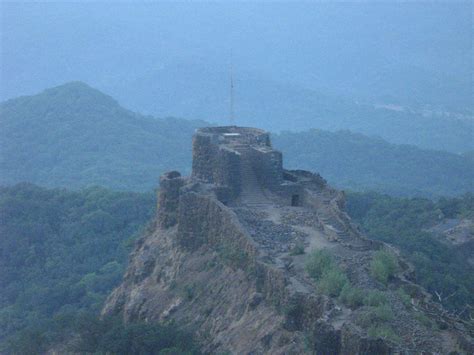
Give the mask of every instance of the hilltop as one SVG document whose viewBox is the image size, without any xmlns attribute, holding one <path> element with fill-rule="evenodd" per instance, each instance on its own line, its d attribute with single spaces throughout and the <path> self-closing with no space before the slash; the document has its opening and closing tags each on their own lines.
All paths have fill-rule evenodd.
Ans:
<svg viewBox="0 0 474 355">
<path fill-rule="evenodd" d="M 46 90 L 39 94 L 6 101 L 1 106 L 0 120 L 2 144 L 2 149 L 0 165 L 2 171 L 1 184 L 10 184 L 23 181 L 33 182 L 45 186 L 56 186 L 76 188 L 91 185 L 101 185 L 119 189 L 143 190 L 151 188 L 156 182 L 156 177 L 166 166 L 182 168 L 188 161 L 185 139 L 204 122 L 173 119 L 155 119 L 136 114 L 123 108 L 111 97 L 80 82 L 72 82 L 61 86 Z"/>
</svg>

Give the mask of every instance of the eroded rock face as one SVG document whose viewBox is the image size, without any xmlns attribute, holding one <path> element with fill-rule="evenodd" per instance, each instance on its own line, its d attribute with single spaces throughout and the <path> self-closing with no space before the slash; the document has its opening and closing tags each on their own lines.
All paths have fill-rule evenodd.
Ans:
<svg viewBox="0 0 474 355">
<path fill-rule="evenodd" d="M 442 314 L 442 309 L 431 301 L 425 292 L 410 281 L 411 267 L 400 259 L 401 270 L 386 287 L 373 279 L 368 271 L 375 251 L 389 246 L 363 238 L 343 210 L 344 194 L 330 188 L 320 176 L 305 171 L 286 171 L 281 166 L 281 154 L 272 150 L 268 137 L 262 131 L 235 127 L 220 127 L 197 133 L 193 177 L 185 179 L 175 172 L 162 177 L 155 228 L 139 240 L 130 258 L 130 263 L 122 285 L 111 294 L 103 310 L 103 314 L 122 314 L 125 321 L 174 321 L 183 327 L 195 332 L 204 352 L 246 354 L 377 354 L 429 352 L 433 353 L 472 352 L 472 338 L 463 324 Z M 370 309 L 366 305 L 351 310 L 337 299 L 326 296 L 304 270 L 305 253 L 323 248 L 328 250 L 353 285 L 366 291 L 377 290 L 384 294 L 395 317 L 386 321 L 396 332 L 396 337 L 369 336 L 369 327 L 361 321 Z M 410 290 L 411 304 L 402 301 L 399 290 Z M 427 325 L 426 319 L 433 324 L 443 325 L 441 330 Z M 238 176 L 230 176 L 225 170 L 226 166 Z"/>
</svg>

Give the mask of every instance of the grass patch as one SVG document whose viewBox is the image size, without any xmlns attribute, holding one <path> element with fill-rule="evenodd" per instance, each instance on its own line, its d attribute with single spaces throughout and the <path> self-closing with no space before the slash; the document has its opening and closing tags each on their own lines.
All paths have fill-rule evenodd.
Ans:
<svg viewBox="0 0 474 355">
<path fill-rule="evenodd" d="M 388 303 L 388 301 L 384 293 L 380 291 L 376 290 L 369 290 L 364 298 L 364 304 L 367 306 L 372 306 L 374 307 L 384 305 Z"/>
<path fill-rule="evenodd" d="M 411 297 L 401 288 L 397 290 L 397 295 L 398 295 L 400 300 L 406 308 L 410 308 L 411 304 Z"/>
<path fill-rule="evenodd" d="M 389 340 L 396 343 L 400 342 L 400 337 L 394 332 L 393 328 L 387 325 L 383 325 L 381 326 L 373 326 L 369 327 L 368 332 L 368 336 L 372 338 L 380 338 L 385 340 Z"/>
<path fill-rule="evenodd" d="M 386 285 L 391 277 L 393 277 L 399 268 L 397 258 L 393 254 L 388 251 L 384 250 L 378 250 L 375 254 L 371 263 L 370 268 L 371 275 L 378 281 Z"/>
<path fill-rule="evenodd" d="M 369 307 L 364 313 L 360 314 L 358 318 L 358 322 L 362 327 L 367 328 L 374 326 L 378 326 L 390 321 L 393 320 L 394 316 L 391 307 L 387 304 L 374 307 Z"/>
<path fill-rule="evenodd" d="M 321 250 L 312 251 L 308 256 L 306 261 L 305 268 L 309 275 L 315 280 L 319 280 L 324 273 L 333 267 L 333 261 L 330 253 L 327 250 L 323 249 Z"/>
<path fill-rule="evenodd" d="M 435 329 L 437 328 L 437 324 L 431 319 L 429 317 L 422 313 L 417 312 L 414 316 L 415 319 L 424 326 L 429 329 Z"/>
<path fill-rule="evenodd" d="M 305 266 L 305 268 L 309 275 L 318 282 L 318 289 L 325 294 L 332 297 L 338 297 L 345 285 L 350 283 L 345 273 L 335 264 L 330 254 L 326 249 L 312 251 L 308 256 Z"/>
<path fill-rule="evenodd" d="M 344 272 L 343 272 L 337 267 L 332 267 L 332 268 L 324 272 L 319 282 L 319 287 L 320 291 L 329 296 L 334 297 L 338 297 L 345 285 L 349 283 L 348 279 Z"/>
<path fill-rule="evenodd" d="M 339 296 L 339 299 L 343 304 L 352 309 L 356 309 L 364 304 L 364 294 L 362 290 L 351 286 L 349 283 L 346 283 L 342 289 Z"/>
</svg>

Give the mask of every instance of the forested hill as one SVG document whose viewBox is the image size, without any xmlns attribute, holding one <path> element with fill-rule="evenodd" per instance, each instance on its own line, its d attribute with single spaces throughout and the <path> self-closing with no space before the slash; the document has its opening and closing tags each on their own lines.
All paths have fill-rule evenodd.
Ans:
<svg viewBox="0 0 474 355">
<path fill-rule="evenodd" d="M 20 184 L 0 190 L 0 354 L 47 354 L 55 344 L 69 344 L 68 349 L 55 349 L 54 353 L 66 354 L 128 354 L 132 353 L 143 354 L 157 353 L 164 348 L 174 348 L 159 354 L 194 354 L 190 351 L 192 337 L 181 335 L 172 325 L 162 327 L 156 324 L 130 324 L 123 326 L 119 320 L 95 320 L 109 292 L 122 280 L 127 256 L 137 235 L 141 234 L 146 224 L 154 215 L 155 197 L 152 193 L 113 192 L 102 188 L 92 188 L 76 191 L 57 189 L 49 190 L 29 184 Z"/>
<path fill-rule="evenodd" d="M 78 188 L 90 185 L 100 185 L 118 189 L 145 191 L 157 187 L 159 175 L 165 171 L 175 169 L 185 174 L 189 173 L 191 164 L 191 138 L 195 128 L 209 124 L 203 121 L 191 121 L 173 118 L 159 119 L 134 113 L 123 108 L 112 98 L 80 82 L 72 82 L 43 92 L 37 95 L 13 99 L 0 104 L 0 138 L 1 142 L 0 163 L 0 185 L 8 185 L 25 181 L 49 187 L 58 187 Z M 417 194 L 426 196 L 453 195 L 474 190 L 474 160 L 468 156 L 419 149 L 415 147 L 390 144 L 383 140 L 345 131 L 332 132 L 313 130 L 299 133 L 282 133 L 273 137 L 274 145 L 283 152 L 286 166 L 292 168 L 302 168 L 319 172 L 333 184 L 341 188 L 360 190 L 374 190 L 399 195 Z"/>
<path fill-rule="evenodd" d="M 380 138 L 371 137 L 346 131 L 330 132 L 319 130 L 312 130 L 298 133 L 285 132 L 273 138 L 274 145 L 284 152 L 285 163 L 288 168 L 316 170 L 323 176 L 338 187 L 356 190 L 374 190 L 394 195 L 419 196 L 453 195 L 462 192 L 474 191 L 474 160 L 467 155 L 458 155 L 440 151 L 423 150 L 409 145 L 397 145 L 391 144 Z"/>
<path fill-rule="evenodd" d="M 136 114 L 123 108 L 112 98 L 80 82 L 73 82 L 61 86 L 46 90 L 38 95 L 18 98 L 2 103 L 0 114 L 1 147 L 0 168 L 1 172 L 0 184 L 10 184 L 23 181 L 32 182 L 45 186 L 53 187 L 57 186 L 75 188 L 91 185 L 101 185 L 119 189 L 146 190 L 155 187 L 161 172 L 171 169 L 184 169 L 189 166 L 190 152 L 190 138 L 196 127 L 205 125 L 204 122 L 175 119 L 156 119 Z"/>
</svg>

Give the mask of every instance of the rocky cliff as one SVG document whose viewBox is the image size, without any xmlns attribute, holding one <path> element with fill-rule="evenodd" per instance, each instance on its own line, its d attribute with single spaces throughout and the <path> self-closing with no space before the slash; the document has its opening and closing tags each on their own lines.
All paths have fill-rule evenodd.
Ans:
<svg viewBox="0 0 474 355">
<path fill-rule="evenodd" d="M 344 211 L 344 194 L 329 187 L 319 175 L 303 171 L 288 171 L 282 168 L 282 154 L 272 149 L 268 134 L 259 130 L 236 127 L 219 127 L 199 130 L 194 138 L 193 176 L 184 179 L 177 171 L 161 176 L 157 215 L 153 226 L 137 242 L 122 284 L 110 296 L 103 310 L 103 315 L 122 314 L 125 321 L 172 321 L 195 333 L 204 353 L 267 354 L 364 354 L 473 352 L 472 331 L 467 325 L 449 315 L 412 281 L 412 268 L 398 256 L 397 251 L 384 244 L 364 238 Z M 312 252 L 325 249 L 337 271 L 335 277 L 345 283 L 343 291 L 358 296 L 347 297 L 326 287 L 323 280 L 315 278 L 305 265 Z M 395 258 L 397 266 L 384 283 L 371 272 L 376 257 L 382 249 Z"/>
</svg>

